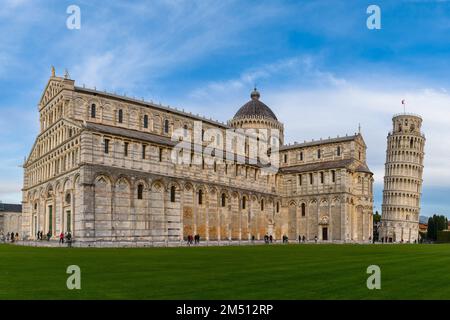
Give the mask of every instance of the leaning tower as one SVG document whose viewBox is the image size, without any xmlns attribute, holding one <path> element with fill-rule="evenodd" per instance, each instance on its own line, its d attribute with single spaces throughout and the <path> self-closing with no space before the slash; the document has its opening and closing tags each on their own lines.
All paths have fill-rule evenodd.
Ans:
<svg viewBox="0 0 450 320">
<path fill-rule="evenodd" d="M 380 239 L 386 242 L 415 242 L 418 238 L 418 233 L 423 166 L 425 137 L 421 132 L 422 119 L 420 116 L 409 114 L 401 114 L 393 117 L 393 131 L 388 133 L 384 183 L 383 198 Z"/>
</svg>

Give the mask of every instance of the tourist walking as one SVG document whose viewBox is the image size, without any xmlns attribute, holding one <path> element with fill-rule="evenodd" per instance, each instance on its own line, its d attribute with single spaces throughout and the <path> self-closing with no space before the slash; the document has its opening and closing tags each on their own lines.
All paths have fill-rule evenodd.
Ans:
<svg viewBox="0 0 450 320">
<path fill-rule="evenodd" d="M 64 234 L 65 233 L 61 232 L 59 238 L 59 244 L 64 244 Z"/>
</svg>

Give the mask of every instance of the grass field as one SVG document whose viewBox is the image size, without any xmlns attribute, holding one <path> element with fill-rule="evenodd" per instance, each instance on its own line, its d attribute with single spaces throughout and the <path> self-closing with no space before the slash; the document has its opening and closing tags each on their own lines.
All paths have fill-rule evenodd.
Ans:
<svg viewBox="0 0 450 320">
<path fill-rule="evenodd" d="M 169 248 L 117 249 L 37 248 L 0 245 L 0 299 L 450 299 L 450 245 L 290 245 L 226 247 Z M 81 290 L 68 290 L 66 286 L 66 268 L 70 265 L 78 265 L 81 269 Z M 369 265 L 378 265 L 381 269 L 381 290 L 367 290 L 366 283 L 368 276 L 366 270 Z"/>
</svg>

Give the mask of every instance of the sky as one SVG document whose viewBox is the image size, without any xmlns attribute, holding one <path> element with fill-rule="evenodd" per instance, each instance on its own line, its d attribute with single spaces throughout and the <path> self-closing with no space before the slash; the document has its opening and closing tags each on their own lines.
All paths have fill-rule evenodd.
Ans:
<svg viewBox="0 0 450 320">
<path fill-rule="evenodd" d="M 368 149 L 368 164 L 375 177 L 375 209 L 381 212 L 381 204 L 386 146 L 386 137 L 392 126 L 392 115 L 403 112 L 401 101 L 406 99 L 406 111 L 421 115 L 426 139 L 422 215 L 445 214 L 450 217 L 450 76 L 450 1 L 368 1 L 358 0 L 308 1 L 256 0 L 169 0 L 129 1 L 1 0 L 0 5 L 0 145 L 0 201 L 20 204 L 23 173 L 21 165 L 30 151 L 39 128 L 37 106 L 54 64 L 58 75 L 63 75 L 65 68 L 78 85 L 141 98 L 180 108 L 225 122 L 249 99 L 249 95 L 255 84 L 261 93 L 261 100 L 269 105 L 285 126 L 286 143 L 354 134 L 360 124 Z M 67 7 L 77 4 L 81 13 L 81 29 L 67 29 Z M 369 29 L 367 7 L 374 4 L 381 9 L 381 29 Z"/>
</svg>

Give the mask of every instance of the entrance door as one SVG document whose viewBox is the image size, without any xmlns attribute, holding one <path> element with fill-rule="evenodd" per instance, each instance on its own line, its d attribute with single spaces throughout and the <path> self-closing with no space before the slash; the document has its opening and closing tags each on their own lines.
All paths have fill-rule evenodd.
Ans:
<svg viewBox="0 0 450 320">
<path fill-rule="evenodd" d="M 53 207 L 54 206 L 50 205 L 48 207 L 48 230 L 52 236 L 53 233 Z"/>
<path fill-rule="evenodd" d="M 322 230 L 322 240 L 327 241 L 328 239 L 328 229 L 327 227 L 323 227 Z"/>
<path fill-rule="evenodd" d="M 71 232 L 71 212 L 69 209 L 66 213 L 66 230 L 67 232 Z"/>
</svg>

